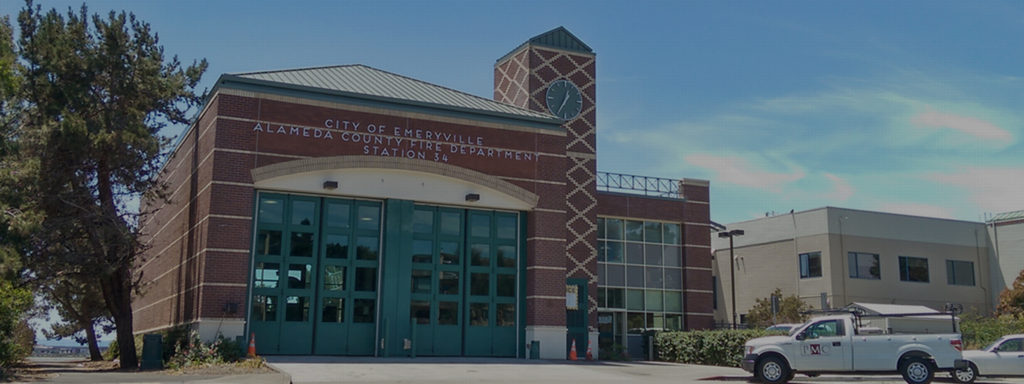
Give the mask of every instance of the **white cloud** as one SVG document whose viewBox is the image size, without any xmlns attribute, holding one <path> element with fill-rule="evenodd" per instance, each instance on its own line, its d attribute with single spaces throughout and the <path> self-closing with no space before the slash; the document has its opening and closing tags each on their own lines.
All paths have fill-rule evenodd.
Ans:
<svg viewBox="0 0 1024 384">
<path fill-rule="evenodd" d="M 721 156 L 710 154 L 693 154 L 685 157 L 686 162 L 697 167 L 705 168 L 713 173 L 712 181 L 723 183 L 727 183 L 750 188 L 761 189 L 776 193 L 781 192 L 786 184 L 805 178 L 805 172 L 801 170 L 794 170 L 787 172 L 775 172 L 758 169 L 747 160 L 737 156 Z"/>
<path fill-rule="evenodd" d="M 910 119 L 911 123 L 919 127 L 946 128 L 973 136 L 980 139 L 1004 142 L 1013 140 L 1013 134 L 997 125 L 985 120 L 972 117 L 940 112 L 934 110 L 930 110 L 915 115 Z"/>
<path fill-rule="evenodd" d="M 965 189 L 969 195 L 969 199 L 983 212 L 996 213 L 1024 209 L 1024 199 L 1021 194 L 1024 189 L 1024 169 L 1018 168 L 992 167 L 969 167 L 953 173 L 933 173 L 927 177 L 937 182 Z"/>
<path fill-rule="evenodd" d="M 832 182 L 832 191 L 823 196 L 825 200 L 843 202 L 848 201 L 854 194 L 855 190 L 851 184 L 846 179 L 830 173 L 825 173 L 823 176 Z"/>
<path fill-rule="evenodd" d="M 889 203 L 883 204 L 877 208 L 878 211 L 909 215 L 950 219 L 955 217 L 952 212 L 948 207 L 933 205 L 918 203 L 907 203 Z"/>
</svg>

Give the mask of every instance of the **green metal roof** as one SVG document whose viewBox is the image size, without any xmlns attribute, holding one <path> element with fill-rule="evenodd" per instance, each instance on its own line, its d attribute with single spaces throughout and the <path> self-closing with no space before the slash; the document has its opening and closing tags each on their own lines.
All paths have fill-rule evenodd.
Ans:
<svg viewBox="0 0 1024 384">
<path fill-rule="evenodd" d="M 528 40 L 528 43 L 532 44 L 552 47 L 572 51 L 587 53 L 593 53 L 592 49 L 571 33 L 565 28 L 560 26 L 552 30 L 536 36 Z"/>
<path fill-rule="evenodd" d="M 994 223 L 1024 219 L 1024 210 L 1017 211 L 1007 212 L 996 214 L 987 221 L 990 223 Z"/>
<path fill-rule="evenodd" d="M 292 90 L 325 93 L 347 97 L 403 104 L 421 107 L 435 108 L 509 118 L 515 118 L 560 125 L 561 121 L 551 115 L 520 108 L 488 99 L 363 65 L 342 65 L 335 66 L 230 74 L 223 74 L 218 84 L 225 85 L 235 82 L 261 86 L 286 88 Z"/>
<path fill-rule="evenodd" d="M 499 62 L 526 45 L 533 45 L 544 46 L 569 51 L 578 52 L 586 54 L 594 54 L 593 50 L 565 28 L 561 26 L 547 32 L 535 36 L 497 60 Z"/>
</svg>

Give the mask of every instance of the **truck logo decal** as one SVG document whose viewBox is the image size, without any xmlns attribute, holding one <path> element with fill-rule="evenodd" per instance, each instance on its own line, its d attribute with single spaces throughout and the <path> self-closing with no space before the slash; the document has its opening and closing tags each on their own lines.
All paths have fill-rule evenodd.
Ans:
<svg viewBox="0 0 1024 384">
<path fill-rule="evenodd" d="M 827 356 L 831 355 L 831 349 L 828 345 L 816 344 L 808 344 L 802 346 L 801 351 L 801 355 L 806 356 L 819 356 L 823 355 Z"/>
<path fill-rule="evenodd" d="M 821 353 L 821 345 L 819 344 L 812 344 L 809 346 L 811 356 L 812 355 L 820 355 Z"/>
</svg>

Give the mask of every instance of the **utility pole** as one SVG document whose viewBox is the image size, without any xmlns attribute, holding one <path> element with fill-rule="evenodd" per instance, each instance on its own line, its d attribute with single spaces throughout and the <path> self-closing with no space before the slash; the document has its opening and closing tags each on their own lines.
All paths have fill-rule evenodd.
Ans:
<svg viewBox="0 0 1024 384">
<path fill-rule="evenodd" d="M 735 286 L 735 270 L 734 239 L 735 236 L 741 236 L 745 234 L 744 230 L 740 229 L 732 229 L 734 230 L 719 232 L 718 234 L 719 238 L 729 238 L 730 260 L 731 305 L 732 319 L 732 330 L 737 328 L 736 297 Z"/>
</svg>

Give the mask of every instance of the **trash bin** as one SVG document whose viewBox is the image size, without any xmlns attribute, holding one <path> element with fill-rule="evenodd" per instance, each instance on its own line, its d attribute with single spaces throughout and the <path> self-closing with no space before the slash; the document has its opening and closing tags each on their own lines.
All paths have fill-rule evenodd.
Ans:
<svg viewBox="0 0 1024 384">
<path fill-rule="evenodd" d="M 140 365 L 140 369 L 145 370 L 158 370 L 163 369 L 162 358 L 163 351 L 162 344 L 162 335 L 158 334 L 147 334 L 143 336 L 143 350 Z"/>
<path fill-rule="evenodd" d="M 535 360 L 540 359 L 540 341 L 538 340 L 532 340 L 530 343 L 530 348 L 529 359 L 531 359 Z"/>
</svg>

